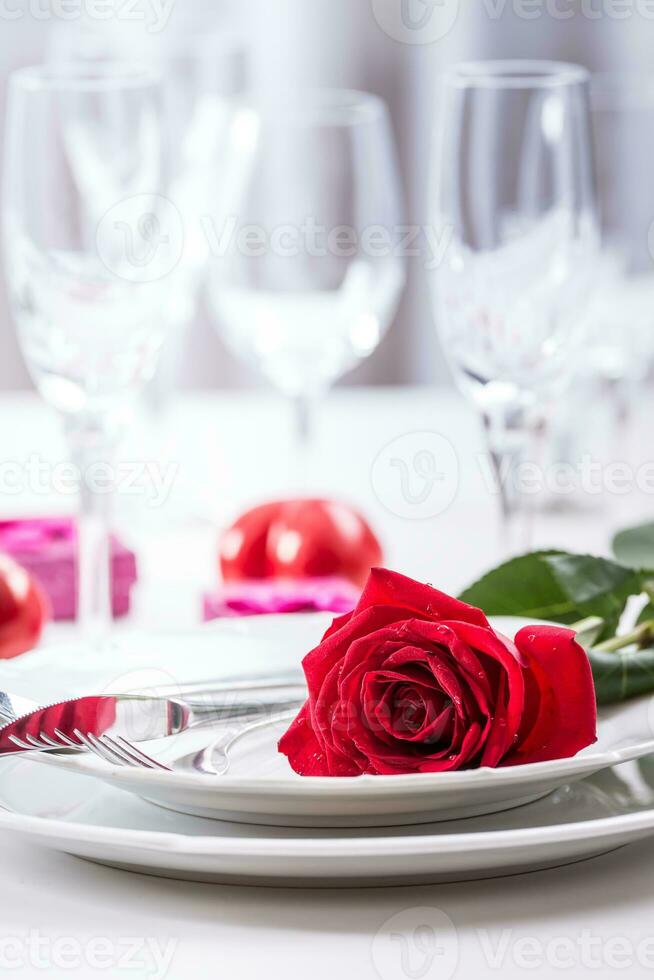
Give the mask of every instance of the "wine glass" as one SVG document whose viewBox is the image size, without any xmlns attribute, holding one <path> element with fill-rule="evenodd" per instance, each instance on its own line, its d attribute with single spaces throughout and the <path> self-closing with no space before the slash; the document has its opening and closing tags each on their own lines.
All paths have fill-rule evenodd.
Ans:
<svg viewBox="0 0 654 980">
<path fill-rule="evenodd" d="M 231 99 L 243 92 L 248 70 L 243 39 L 235 32 L 206 25 L 158 33 L 134 32 L 132 24 L 116 22 L 108 30 L 106 23 L 81 22 L 60 25 L 51 32 L 47 55 L 51 64 L 120 62 L 151 66 L 160 74 L 163 94 L 163 134 L 167 174 L 167 194 L 183 215 L 185 230 L 183 255 L 173 272 L 176 281 L 166 313 L 168 323 L 166 347 L 154 378 L 144 391 L 146 407 L 151 410 L 152 422 L 159 426 L 168 407 L 182 358 L 186 332 L 196 313 L 208 259 L 208 240 L 201 224 L 210 200 L 212 171 L 209 165 L 219 154 L 229 128 L 231 116 Z M 168 430 L 160 441 L 166 443 L 171 435 Z"/>
<path fill-rule="evenodd" d="M 129 436 L 130 451 L 157 461 L 163 469 L 175 466 L 180 454 L 180 434 L 174 420 L 177 387 L 186 359 L 189 337 L 197 312 L 206 276 L 210 242 L 202 223 L 214 198 L 213 181 L 215 170 L 220 172 L 233 111 L 233 99 L 243 94 L 249 72 L 247 47 L 243 38 L 227 26 L 184 24 L 172 31 L 148 34 L 127 23 L 82 22 L 66 24 L 52 31 L 47 57 L 52 65 L 67 62 L 94 64 L 114 61 L 151 66 L 162 77 L 162 135 L 166 164 L 166 194 L 183 216 L 184 237 L 182 257 L 170 274 L 169 299 L 164 313 L 166 320 L 166 342 L 153 377 L 143 388 L 139 414 Z M 144 507 L 142 498 L 131 496 L 121 500 L 119 519 L 129 524 L 132 535 L 137 527 L 144 548 L 154 533 L 159 541 L 176 528 L 213 519 L 213 496 L 196 482 L 179 478 L 164 506 Z"/>
<path fill-rule="evenodd" d="M 255 366 L 278 388 L 294 402 L 299 440 L 305 447 L 309 436 L 311 404 L 339 377 L 373 352 L 394 317 L 405 281 L 405 262 L 395 240 L 402 218 L 402 199 L 390 119 L 385 103 L 373 95 L 352 91 L 320 90 L 280 103 L 242 103 L 234 119 L 230 148 L 215 190 L 213 239 L 208 286 L 209 303 L 216 325 L 232 352 Z"/>
<path fill-rule="evenodd" d="M 5 153 L 3 215 L 6 272 L 11 304 L 26 365 L 43 397 L 63 418 L 80 485 L 80 510 L 78 526 L 78 619 L 87 639 L 99 644 L 107 634 L 111 616 L 108 530 L 114 477 L 111 458 L 124 429 L 133 398 L 154 373 L 163 337 L 170 273 L 179 257 L 184 232 L 177 209 L 158 192 L 164 184 L 161 137 L 161 95 L 159 78 L 149 70 L 109 65 L 42 67 L 19 70 L 10 77 Z"/>
<path fill-rule="evenodd" d="M 562 392 L 582 355 L 587 326 L 591 275 L 598 247 L 598 234 L 588 93 L 588 72 L 574 65 L 539 61 L 502 61 L 455 65 L 444 78 L 436 163 L 435 218 L 439 233 L 448 236 L 449 244 L 435 279 L 436 317 L 444 351 L 461 388 L 481 410 L 502 507 L 502 544 L 509 552 L 528 548 L 531 529 L 530 510 L 520 484 L 520 460 L 542 426 L 546 405 Z"/>
</svg>

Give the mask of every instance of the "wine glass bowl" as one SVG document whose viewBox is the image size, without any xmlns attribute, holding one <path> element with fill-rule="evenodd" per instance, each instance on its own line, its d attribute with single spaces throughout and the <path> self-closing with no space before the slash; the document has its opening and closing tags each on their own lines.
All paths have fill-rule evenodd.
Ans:
<svg viewBox="0 0 654 980">
<path fill-rule="evenodd" d="M 16 72 L 10 82 L 4 191 L 4 231 L 6 271 L 11 303 L 26 364 L 45 400 L 68 415 L 100 412 L 123 396 L 128 396 L 152 374 L 163 335 L 160 325 L 167 284 L 132 263 L 129 221 L 124 229 L 115 226 L 137 207 L 156 219 L 157 200 L 150 193 L 159 169 L 157 79 L 133 70 L 27 69 Z M 114 247 L 109 255 L 98 238 L 104 225 L 114 234 L 103 238 Z"/>
<path fill-rule="evenodd" d="M 224 183 L 215 190 L 220 203 L 217 240 L 224 244 L 219 254 L 213 253 L 208 284 L 209 303 L 217 328 L 236 356 L 251 363 L 299 406 L 327 389 L 333 381 L 372 353 L 392 321 L 405 281 L 404 259 L 394 250 L 392 238 L 401 221 L 402 201 L 388 110 L 381 99 L 359 92 L 329 90 L 312 92 L 282 104 L 240 103 L 232 130 L 229 172 L 236 175 L 226 193 Z"/>
<path fill-rule="evenodd" d="M 173 278 L 165 310 L 167 342 L 154 379 L 144 390 L 144 400 L 153 432 L 160 427 L 177 380 L 189 327 L 196 313 L 206 272 L 209 243 L 201 222 L 207 211 L 214 171 L 220 169 L 219 159 L 231 119 L 230 101 L 244 89 L 248 71 L 247 57 L 243 39 L 233 32 L 207 25 L 202 29 L 188 24 L 181 30 L 160 35 L 135 32 L 127 24 L 81 23 L 61 25 L 50 34 L 48 61 L 55 66 L 71 63 L 91 67 L 119 61 L 129 64 L 150 66 L 161 78 L 162 130 L 165 193 L 183 219 L 184 229 L 181 257 L 170 274 Z M 160 432 L 154 443 L 169 444 Z"/>
</svg>

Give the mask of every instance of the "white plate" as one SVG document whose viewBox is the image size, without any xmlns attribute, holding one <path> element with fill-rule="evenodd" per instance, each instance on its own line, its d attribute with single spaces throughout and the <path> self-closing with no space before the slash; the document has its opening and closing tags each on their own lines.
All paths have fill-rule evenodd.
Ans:
<svg viewBox="0 0 654 980">
<path fill-rule="evenodd" d="M 573 758 L 506 768 L 469 770 L 449 773 L 343 778 L 299 777 L 276 751 L 276 741 L 281 731 L 267 730 L 244 741 L 235 753 L 227 776 L 200 775 L 191 771 L 166 772 L 113 767 L 92 756 L 61 759 L 43 757 L 43 762 L 94 775 L 107 782 L 163 806 L 186 813 L 246 823 L 300 827 L 363 827 L 408 825 L 488 814 L 531 802 L 560 787 L 617 764 L 654 753 L 652 698 L 643 698 L 601 713 L 598 742 Z M 317 642 L 325 625 L 325 616 L 296 617 L 272 616 L 227 623 L 212 630 L 211 640 L 220 650 L 221 659 L 233 666 L 238 652 L 238 670 L 261 669 L 263 649 L 267 666 L 291 666 Z M 148 752 L 171 763 L 207 742 L 206 731 L 150 744 Z M 528 621 L 512 617 L 496 617 L 492 624 L 511 637 Z M 208 640 L 205 633 L 201 641 L 187 637 L 182 641 L 187 662 L 191 664 Z"/>
<path fill-rule="evenodd" d="M 648 759 L 599 774 L 522 808 L 452 824 L 442 823 L 406 829 L 318 831 L 255 827 L 173 814 L 84 777 L 40 766 L 37 780 L 33 761 L 15 756 L 0 765 L 0 832 L 15 832 L 31 843 L 119 868 L 172 878 L 230 883 L 334 887 L 467 880 L 535 870 L 575 862 L 644 838 L 654 833 L 654 759 Z"/>
</svg>

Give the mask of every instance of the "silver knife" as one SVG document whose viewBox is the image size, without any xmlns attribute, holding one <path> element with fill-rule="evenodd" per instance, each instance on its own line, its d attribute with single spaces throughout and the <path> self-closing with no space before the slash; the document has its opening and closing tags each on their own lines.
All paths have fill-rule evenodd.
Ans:
<svg viewBox="0 0 654 980">
<path fill-rule="evenodd" d="M 306 697 L 306 686 L 298 681 L 295 673 L 296 684 L 288 684 L 289 678 L 262 678 L 215 683 L 210 686 L 198 684 L 175 688 L 179 696 L 143 696 L 130 694 L 87 696 L 43 706 L 1 691 L 0 703 L 4 718 L 12 717 L 0 727 L 0 754 L 21 752 L 31 739 L 46 736 L 55 738 L 59 732 L 78 743 L 75 730 L 98 737 L 103 734 L 120 735 L 134 742 L 147 741 L 202 727 L 208 727 L 232 719 L 253 720 L 268 713 L 299 707 Z"/>
</svg>

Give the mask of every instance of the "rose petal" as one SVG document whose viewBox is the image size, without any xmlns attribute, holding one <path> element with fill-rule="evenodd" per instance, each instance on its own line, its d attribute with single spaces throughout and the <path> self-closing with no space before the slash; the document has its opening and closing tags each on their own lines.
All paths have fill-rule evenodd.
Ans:
<svg viewBox="0 0 654 980">
<path fill-rule="evenodd" d="M 490 731 L 487 738 L 480 765 L 495 767 L 513 745 L 521 724 L 525 701 L 525 683 L 518 650 L 509 640 L 491 631 L 461 623 L 448 624 L 473 650 L 490 658 L 502 667 L 505 674 L 505 681 L 499 673 L 497 681 L 495 711 Z M 488 667 L 483 668 L 488 676 Z"/>
<path fill-rule="evenodd" d="M 596 741 L 596 699 L 589 659 L 582 647 L 576 642 L 574 632 L 568 629 L 551 626 L 533 626 L 522 629 L 516 636 L 516 646 L 528 663 L 532 678 L 525 714 L 529 730 L 520 732 L 520 740 L 504 764 L 528 763 L 570 757 Z"/>
<path fill-rule="evenodd" d="M 460 751 L 454 754 L 450 754 L 445 760 L 426 758 L 419 768 L 419 772 L 440 772 L 458 770 L 475 758 L 479 750 L 482 737 L 481 727 L 475 722 L 466 733 Z"/>
<path fill-rule="evenodd" d="M 434 620 L 455 620 L 489 628 L 488 620 L 482 611 L 466 604 L 435 589 L 398 573 L 383 568 L 373 568 L 353 615 L 373 606 L 394 606 Z M 410 618 L 408 615 L 400 618 Z"/>
<path fill-rule="evenodd" d="M 278 742 L 278 751 L 287 756 L 292 767 L 295 771 L 303 775 L 325 775 L 327 771 L 326 760 L 321 747 L 317 740 L 309 722 L 308 704 L 305 704 L 289 728 Z"/>
</svg>

